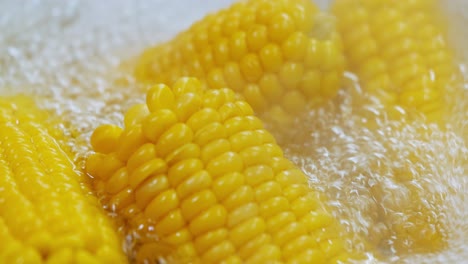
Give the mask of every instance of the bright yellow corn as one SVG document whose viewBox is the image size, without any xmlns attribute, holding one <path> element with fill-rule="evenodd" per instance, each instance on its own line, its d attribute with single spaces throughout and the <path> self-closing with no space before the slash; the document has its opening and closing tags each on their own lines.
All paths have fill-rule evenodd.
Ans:
<svg viewBox="0 0 468 264">
<path fill-rule="evenodd" d="M 333 6 L 333 11 L 337 18 L 338 27 L 341 33 L 350 70 L 357 74 L 364 90 L 376 96 L 386 106 L 400 105 L 409 110 L 424 114 L 428 120 L 437 122 L 441 121 L 444 111 L 444 97 L 452 79 L 457 72 L 447 41 L 440 14 L 437 13 L 438 9 L 437 0 L 412 0 L 406 1 L 384 0 L 336 0 Z"/>
<path fill-rule="evenodd" d="M 59 135 L 52 126 L 45 126 L 48 116 L 36 108 L 30 99 L 23 97 L 0 98 L 0 240 L 0 263 L 126 263 L 127 259 L 124 254 L 119 236 L 110 221 L 102 210 L 97 200 L 86 186 L 87 177 L 78 171 L 65 151 L 61 149 L 53 135 Z"/>
<path fill-rule="evenodd" d="M 424 114 L 429 122 L 442 122 L 445 109 L 444 97 L 458 72 L 452 59 L 451 52 L 446 41 L 436 0 L 413 0 L 407 1 L 385 0 L 336 0 L 333 6 L 333 12 L 337 16 L 338 26 L 343 38 L 344 48 L 349 64 L 349 69 L 357 74 L 360 79 L 363 90 L 377 97 L 387 108 L 391 118 L 393 106 L 402 106 L 407 110 Z M 389 198 L 389 193 L 375 185 L 371 190 L 376 200 L 383 205 L 378 215 L 390 231 L 383 246 L 402 253 L 411 252 L 429 252 L 440 249 L 446 244 L 443 217 L 443 213 L 439 211 L 444 198 L 439 194 L 424 190 L 414 184 L 415 177 L 425 177 L 421 171 L 401 168 L 399 173 L 393 176 L 393 180 L 408 192 L 408 203 L 404 205 L 395 202 L 398 197 Z"/>
<path fill-rule="evenodd" d="M 319 12 L 316 6 L 309 0 L 251 0 L 238 2 L 228 9 L 209 15 L 167 43 L 149 49 L 141 55 L 135 73 L 137 79 L 151 83 L 166 83 L 170 85 L 179 77 L 189 76 L 198 77 L 209 89 L 231 88 L 250 104 L 257 114 L 286 122 L 288 115 L 303 112 L 307 105 L 317 105 L 334 97 L 339 89 L 344 68 L 344 60 L 341 41 L 336 31 L 333 18 Z"/>
<path fill-rule="evenodd" d="M 145 239 L 137 255 L 137 262 L 149 258 L 156 258 L 167 253 L 167 245 L 171 250 L 165 257 L 185 257 L 200 263 L 334 263 L 348 258 L 344 243 L 345 239 L 337 222 L 326 210 L 319 195 L 309 188 L 306 176 L 283 156 L 282 151 L 246 102 L 237 99 L 233 91 L 228 89 L 203 90 L 201 82 L 194 78 L 181 78 L 171 87 L 161 84 L 152 87 L 147 94 L 146 104 L 136 105 L 127 112 L 124 120 L 125 128 L 109 125 L 100 126 L 92 134 L 91 143 L 95 151 L 87 160 L 87 170 L 95 179 L 98 191 L 111 208 L 124 217 L 133 227 L 143 231 L 138 234 Z"/>
</svg>

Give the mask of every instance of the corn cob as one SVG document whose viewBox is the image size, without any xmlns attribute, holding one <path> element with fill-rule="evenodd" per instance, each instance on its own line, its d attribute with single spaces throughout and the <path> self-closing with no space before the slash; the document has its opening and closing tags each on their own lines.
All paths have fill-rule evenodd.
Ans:
<svg viewBox="0 0 468 264">
<path fill-rule="evenodd" d="M 381 0 L 336 0 L 332 8 L 338 20 L 337 24 L 343 40 L 345 53 L 348 61 L 350 70 L 356 73 L 360 79 L 363 89 L 377 98 L 386 106 L 400 105 L 407 110 L 423 114 L 429 122 L 440 122 L 444 114 L 444 96 L 457 70 L 452 57 L 452 53 L 448 46 L 441 16 L 438 12 L 437 0 L 419 0 L 403 1 Z"/>
<path fill-rule="evenodd" d="M 207 87 L 214 89 L 230 87 L 253 107 L 255 112 L 263 117 L 285 122 L 304 110 L 308 106 L 318 105 L 334 97 L 337 93 L 344 69 L 344 57 L 342 52 L 341 41 L 335 29 L 333 18 L 319 12 L 316 6 L 310 0 L 251 0 L 238 2 L 228 9 L 209 15 L 167 43 L 149 49 L 141 55 L 135 71 L 136 79 L 151 83 L 166 83 L 170 85 L 179 77 L 190 76 L 196 77 Z"/>
<path fill-rule="evenodd" d="M 101 209 L 97 200 L 86 187 L 86 178 L 84 174 L 77 172 L 69 157 L 52 135 L 57 133 L 52 126 L 46 127 L 47 115 L 34 107 L 32 101 L 25 97 L 16 97 L 12 98 L 0 98 L 0 239 L 0 263 L 126 263 L 119 237 L 110 221 Z"/>
<path fill-rule="evenodd" d="M 253 115 L 253 109 L 244 101 L 236 99 L 234 92 L 228 89 L 204 90 L 201 82 L 194 78 L 180 78 L 171 88 L 162 84 L 154 86 L 147 93 L 146 104 L 136 105 L 125 114 L 124 129 L 113 125 L 104 125 L 97 128 L 90 139 L 95 152 L 87 160 L 87 170 L 95 179 L 95 184 L 109 207 L 125 217 L 131 225 L 147 232 L 158 239 L 147 240 L 137 254 L 137 262 L 161 255 L 167 258 L 172 256 L 187 257 L 193 261 L 203 263 L 334 263 L 348 258 L 339 224 L 327 211 L 319 195 L 308 188 L 308 181 L 304 174 L 286 159 L 271 134 L 265 131 L 261 121 Z M 171 246 L 172 250 L 168 256 L 163 252 L 158 252 L 158 243 Z"/>
<path fill-rule="evenodd" d="M 401 106 L 410 112 L 412 111 L 424 115 L 427 121 L 440 123 L 443 119 L 445 108 L 444 96 L 449 90 L 457 73 L 442 27 L 441 17 L 437 13 L 437 5 L 435 0 L 418 0 L 404 1 L 382 0 L 336 0 L 332 8 L 337 18 L 337 23 L 343 39 L 344 48 L 351 71 L 355 72 L 360 79 L 363 90 L 376 97 L 384 104 L 391 118 L 401 117 L 392 111 L 394 106 Z M 396 183 L 409 192 L 408 204 L 402 206 L 388 199 L 389 193 L 377 186 L 370 188 L 378 203 L 383 205 L 378 217 L 382 219 L 390 231 L 388 239 L 381 242 L 401 253 L 412 252 L 428 252 L 440 249 L 446 244 L 443 217 L 436 212 L 443 201 L 440 195 L 427 190 L 423 192 L 413 184 L 416 177 L 422 177 L 419 171 L 401 169 L 394 177 Z"/>
</svg>

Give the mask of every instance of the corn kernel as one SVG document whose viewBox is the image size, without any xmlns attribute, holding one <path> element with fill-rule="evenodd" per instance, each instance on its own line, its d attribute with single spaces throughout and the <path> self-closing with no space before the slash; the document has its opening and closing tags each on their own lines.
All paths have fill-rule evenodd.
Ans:
<svg viewBox="0 0 468 264">
<path fill-rule="evenodd" d="M 400 105 L 407 109 L 417 109 L 428 118 L 435 111 L 442 114 L 445 110 L 442 103 L 438 110 L 426 111 L 421 111 L 420 105 L 431 104 L 436 102 L 443 102 L 442 94 L 447 90 L 447 85 L 457 73 L 456 67 L 450 55 L 450 51 L 444 34 L 438 24 L 437 13 L 438 8 L 435 2 L 421 3 L 410 8 L 397 2 L 387 1 L 372 3 L 359 0 L 348 1 L 340 0 L 333 5 L 333 10 L 338 19 L 339 30 L 342 34 L 347 57 L 352 68 L 362 80 L 364 89 L 381 100 L 385 105 Z M 377 77 L 387 75 L 388 80 L 375 87 Z M 387 100 L 383 94 L 395 92 L 397 99 Z M 431 75 L 423 85 L 412 81 Z M 427 120 L 431 122 L 440 122 L 441 120 Z M 384 89 L 386 93 L 377 93 Z M 407 94 L 415 93 L 414 97 Z M 348 28 L 353 24 L 353 30 Z M 438 65 L 447 65 L 439 68 Z"/>
<path fill-rule="evenodd" d="M 209 15 L 170 41 L 143 52 L 135 70 L 135 76 L 140 82 L 160 82 L 172 85 L 177 79 L 186 75 L 198 77 L 205 87 L 212 89 L 231 88 L 251 105 L 255 111 L 265 119 L 274 123 L 287 119 L 275 118 L 274 107 L 284 107 L 279 100 L 289 91 L 297 91 L 288 97 L 284 114 L 289 116 L 299 113 L 308 104 L 316 106 L 334 97 L 341 85 L 341 79 L 344 69 L 344 59 L 340 37 L 335 30 L 334 20 L 322 13 L 318 12 L 318 8 L 310 1 L 294 0 L 287 3 L 280 1 L 251 0 L 235 4 L 230 8 L 221 11 L 215 15 Z M 178 109 L 174 104 L 174 97 L 163 84 L 156 88 L 152 88 L 148 101 L 150 111 L 160 104 L 160 109 Z M 306 73 L 315 71 L 320 77 L 326 73 L 338 77 L 338 81 L 327 78 L 321 94 L 317 88 L 308 88 Z M 301 102 L 300 106 L 292 107 L 297 102 Z M 309 93 L 301 93 L 304 88 Z M 360 51 L 367 52 L 367 48 Z"/>
<path fill-rule="evenodd" d="M 96 151 L 104 154 L 109 153 L 115 151 L 115 147 L 121 134 L 122 130 L 120 127 L 112 125 L 103 125 L 96 129 L 93 133 L 90 141 L 92 146 Z"/>
<path fill-rule="evenodd" d="M 145 118 L 133 114 L 136 122 L 129 120 L 130 126 L 123 129 L 122 135 L 127 135 L 133 130 L 144 131 L 144 140 L 134 140 L 135 137 L 127 136 L 131 143 L 125 143 L 125 163 L 117 158 L 121 148 L 106 154 L 100 153 L 87 164 L 87 172 L 101 176 L 95 178 L 95 184 L 102 184 L 102 194 L 108 197 L 108 205 L 145 239 L 137 256 L 138 261 L 150 261 L 163 256 L 176 259 L 201 261 L 205 263 L 222 262 L 231 263 L 261 263 L 265 261 L 289 262 L 298 256 L 293 254 L 284 257 L 282 251 L 289 242 L 304 237 L 304 241 L 314 241 L 314 244 L 297 246 L 305 259 L 312 258 L 306 253 L 312 250 L 323 251 L 324 263 L 347 250 L 336 245 L 318 244 L 329 239 L 342 239 L 337 237 L 340 232 L 333 218 L 324 212 L 317 211 L 324 206 L 321 199 L 309 189 L 305 175 L 284 157 L 273 136 L 263 129 L 263 125 L 246 102 L 239 100 L 233 92 L 226 89 L 203 90 L 203 83 L 184 78 L 171 93 L 175 95 L 171 110 L 161 103 L 155 104 L 158 108 L 148 107 L 152 112 Z M 166 252 L 155 245 L 152 235 L 174 247 Z M 154 122 L 151 129 L 142 125 L 155 114 L 161 116 L 161 126 Z M 114 165 L 101 167 L 99 160 L 115 160 Z M 191 104 L 187 98 L 197 98 L 196 107 L 184 107 Z M 321 231 L 330 228 L 338 229 L 330 231 L 334 238 Z M 154 99 L 154 91 L 147 94 Z M 288 247 L 288 252 L 295 249 Z M 148 249 L 155 249 L 153 254 Z M 158 135 L 153 136 L 151 130 Z"/>
<path fill-rule="evenodd" d="M 444 29 L 439 18 L 439 7 L 437 1 L 396 1 L 336 0 L 332 9 L 338 20 L 337 24 L 342 37 L 346 56 L 351 70 L 357 74 L 360 79 L 363 90 L 381 103 L 391 119 L 401 118 L 402 114 L 397 108 L 405 109 L 405 115 L 412 119 L 418 118 L 421 114 L 428 123 L 443 123 L 447 105 L 443 95 L 450 91 L 450 87 L 456 85 L 458 72 L 453 60 Z M 405 212 L 409 219 L 400 221 L 394 218 L 397 213 L 388 211 L 377 216 L 389 230 L 386 240 L 391 242 L 390 248 L 400 253 L 417 251 L 424 252 L 432 252 L 441 248 L 446 242 L 442 235 L 445 229 L 437 220 L 428 217 L 426 221 L 414 222 L 413 216 L 420 214 L 428 214 L 433 210 L 419 201 L 424 200 L 432 205 L 440 202 L 430 193 L 422 195 L 415 192 L 413 202 L 403 208 L 399 205 L 398 212 Z M 384 207 L 391 207 L 390 202 L 383 199 L 382 190 L 372 190 L 373 195 L 379 198 L 379 203 L 385 203 Z M 405 180 L 413 177 L 409 171 L 406 175 L 397 175 L 403 185 L 408 186 Z M 439 235 L 430 238 L 421 235 L 432 232 Z M 415 226 L 416 232 L 409 231 L 408 226 Z"/>
<path fill-rule="evenodd" d="M 91 193 L 89 183 L 72 161 L 72 153 L 58 142 L 67 140 L 66 136 L 55 130 L 56 123 L 46 112 L 36 107 L 35 102 L 27 97 L 0 98 L 0 175 L 0 236 L 3 240 L 0 244 L 0 263 L 71 263 L 78 261 L 85 263 L 100 263 L 97 253 L 105 249 L 108 255 L 112 255 L 115 263 L 128 263 L 120 246 L 121 242 L 117 231 L 100 207 L 98 200 Z M 115 155 L 117 141 L 123 129 L 110 125 L 105 125 L 96 131 L 91 140 L 93 147 L 100 152 L 91 157 L 88 161 L 87 167 L 93 172 L 97 172 L 94 176 L 102 180 L 112 179 L 108 190 L 117 196 L 119 189 L 115 186 L 119 181 L 110 176 L 124 165 Z"/>
</svg>

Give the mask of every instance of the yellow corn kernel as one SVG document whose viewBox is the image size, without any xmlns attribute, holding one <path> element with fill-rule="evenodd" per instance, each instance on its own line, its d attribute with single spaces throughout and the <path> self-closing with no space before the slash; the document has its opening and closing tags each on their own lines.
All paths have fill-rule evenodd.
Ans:
<svg viewBox="0 0 468 264">
<path fill-rule="evenodd" d="M 146 248 L 161 241 L 173 249 L 164 256 L 170 259 L 181 257 L 204 263 L 240 263 L 263 263 L 270 260 L 279 263 L 291 262 L 295 259 L 312 259 L 320 255 L 319 260 L 325 263 L 345 253 L 342 237 L 324 235 L 317 230 L 327 230 L 332 234 L 339 234 L 341 229 L 333 217 L 327 213 L 321 200 L 309 189 L 306 176 L 290 162 L 285 159 L 281 150 L 246 103 L 235 98 L 228 89 L 203 90 L 201 82 L 189 79 L 177 82 L 171 89 L 163 85 L 156 85 L 150 89 L 146 98 L 154 98 L 154 94 L 164 94 L 169 98 L 174 98 L 172 105 L 179 106 L 188 98 L 199 98 L 202 104 L 184 113 L 185 121 L 178 121 L 156 131 L 160 136 L 153 141 L 153 135 L 145 133 L 146 140 L 136 141 L 125 148 L 134 150 L 122 169 L 133 168 L 133 172 L 121 177 L 120 169 L 107 177 L 102 173 L 110 171 L 92 160 L 94 155 L 115 156 L 119 150 L 108 154 L 96 153 L 87 160 L 88 173 L 102 175 L 93 179 L 104 186 L 103 190 L 113 190 L 103 193 L 104 201 L 113 199 L 121 194 L 115 192 L 117 179 L 124 178 L 119 184 L 127 183 L 124 189 L 133 195 L 124 206 L 114 207 L 115 211 L 130 223 L 129 227 L 148 239 L 141 242 L 137 261 L 154 260 L 162 254 L 149 254 Z M 125 126 L 122 135 L 140 126 L 162 110 L 177 112 L 177 108 L 169 110 L 164 104 L 156 104 L 160 107 L 148 107 L 150 111 L 145 118 L 135 115 L 136 121 L 128 120 L 131 127 Z M 141 222 L 135 223 L 135 216 L 123 213 L 135 204 L 145 218 L 143 225 L 154 228 L 154 234 L 158 239 L 149 239 Z M 169 155 L 188 146 L 199 146 L 193 155 L 182 156 L 174 163 L 163 162 Z M 153 170 L 152 165 L 156 160 L 162 165 Z M 108 142 L 105 135 L 93 138 Z M 97 128 L 95 132 L 100 134 L 105 130 Z M 309 241 L 313 243 L 303 244 L 299 241 Z M 289 244 L 296 240 L 294 248 Z M 168 111 L 163 116 L 170 116 Z M 97 147 L 101 142 L 94 142 Z"/>
<path fill-rule="evenodd" d="M 120 127 L 112 125 L 108 125 L 104 126 L 100 126 L 98 130 L 94 133 L 92 138 L 91 139 L 91 144 L 96 151 L 103 153 L 107 153 L 115 151 L 116 150 L 111 147 L 115 147 L 121 134 L 122 130 Z M 103 140 L 98 137 L 105 136 L 106 136 L 106 140 Z M 101 145 L 97 145 L 98 142 Z"/>
<path fill-rule="evenodd" d="M 57 143 L 65 138 L 56 138 L 51 135 L 59 136 L 47 114 L 36 108 L 33 101 L 24 97 L 14 97 L 12 98 L 0 98 L 0 184 L 0 236 L 2 240 L 0 244 L 0 263 L 110 263 L 105 260 L 110 260 L 114 263 L 126 263 L 127 259 L 123 253 L 120 238 L 110 221 L 100 207 L 97 199 L 91 194 L 85 174 L 77 172 L 68 152 Z M 93 147 L 107 153 L 115 151 L 116 139 L 120 129 L 104 125 L 93 138 Z M 107 172 L 109 168 L 102 168 Z"/>
<path fill-rule="evenodd" d="M 456 80 L 457 72 L 440 18 L 437 1 L 433 0 L 419 1 L 402 1 L 382 0 L 378 1 L 358 0 L 336 0 L 333 6 L 333 11 L 337 18 L 338 27 L 343 39 L 345 53 L 349 62 L 350 70 L 356 73 L 360 79 L 363 90 L 376 97 L 388 108 L 391 119 L 399 116 L 393 116 L 392 107 L 401 106 L 411 113 L 421 113 L 430 122 L 443 122 L 446 103 L 444 97 Z M 386 191 L 379 188 L 371 188 L 371 192 L 386 210 L 375 215 L 381 220 L 389 231 L 386 237 L 370 238 L 403 254 L 409 252 L 432 252 L 440 249 L 446 245 L 445 228 L 440 215 L 436 216 L 433 207 L 443 203 L 442 198 L 426 190 L 424 192 L 413 189 L 411 179 L 419 173 L 415 171 L 403 171 L 393 177 L 410 192 L 412 197 L 405 206 L 392 204 L 392 199 L 385 198 Z"/>
<path fill-rule="evenodd" d="M 136 104 L 129 109 L 125 115 L 124 120 L 124 125 L 128 127 L 130 127 L 134 124 L 139 122 L 144 117 L 149 113 L 149 111 L 146 104 Z"/>
<path fill-rule="evenodd" d="M 185 76 L 195 76 L 207 87 L 214 89 L 230 87 L 251 105 L 256 112 L 266 119 L 277 122 L 277 112 L 293 115 L 302 112 L 307 105 L 315 106 L 329 100 L 335 96 L 341 84 L 341 79 L 344 69 L 344 59 L 341 40 L 335 29 L 333 18 L 319 12 L 318 8 L 311 1 L 303 0 L 284 1 L 280 0 L 250 0 L 237 3 L 229 8 L 208 16 L 201 20 L 169 42 L 150 48 L 141 55 L 135 71 L 136 78 L 141 82 L 173 84 L 178 78 Z M 172 107 L 173 98 L 163 99 L 166 89 L 159 94 L 150 94 L 149 98 L 156 98 L 166 107 Z M 149 104 L 150 110 L 157 102 Z M 274 112 L 270 112 L 274 106 L 278 106 Z M 311 81 L 311 73 L 315 74 Z"/>
<path fill-rule="evenodd" d="M 350 70 L 356 73 L 360 79 L 363 89 L 378 98 L 387 107 L 398 105 L 414 113 L 422 113 L 429 122 L 441 122 L 445 111 L 444 106 L 444 97 L 458 72 L 452 57 L 452 53 L 446 39 L 446 33 L 441 22 L 438 4 L 436 0 L 420 1 L 394 1 L 336 0 L 332 8 L 334 13 L 337 17 L 337 24 L 342 37 Z M 388 112 L 393 119 L 398 116 L 392 116 L 392 111 Z"/>
</svg>

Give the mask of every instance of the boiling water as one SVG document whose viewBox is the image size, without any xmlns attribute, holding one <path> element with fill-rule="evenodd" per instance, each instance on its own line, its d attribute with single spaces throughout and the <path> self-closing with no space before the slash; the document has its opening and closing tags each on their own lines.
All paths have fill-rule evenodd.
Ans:
<svg viewBox="0 0 468 264">
<path fill-rule="evenodd" d="M 288 156 L 308 175 L 312 188 L 327 194 L 333 213 L 356 239 L 351 243 L 355 250 L 366 250 L 360 242 L 363 237 L 372 241 L 380 238 L 383 243 L 378 249 L 367 252 L 365 263 L 465 263 L 468 259 L 468 218 L 466 214 L 468 157 L 468 80 L 464 79 L 465 87 L 460 87 L 450 96 L 451 114 L 444 129 L 421 122 L 393 122 L 386 120 L 385 113 L 376 106 L 358 104 L 357 99 L 363 96 L 358 83 L 348 73 L 349 85 L 340 92 L 337 99 L 321 108 L 307 111 L 295 121 L 299 130 L 276 129 L 274 133 Z M 0 2 L 0 95 L 23 93 L 35 95 L 41 105 L 64 118 L 63 130 L 74 140 L 66 143 L 77 153 L 76 158 L 80 163 L 90 150 L 87 143 L 93 128 L 102 123 L 121 123 L 123 112 L 130 106 L 144 99 L 129 74 L 129 67 L 124 63 L 150 44 L 167 39 L 207 13 L 228 5 L 233 0 L 211 1 L 209 5 L 194 4 L 188 0 L 156 1 L 66 1 L 56 0 L 19 2 L 13 0 Z M 423 253 L 411 252 L 404 254 L 393 251 L 392 237 L 383 219 L 375 216 L 377 211 L 384 210 L 391 216 L 405 216 L 404 208 L 412 202 L 409 187 L 394 175 L 411 175 L 411 185 L 420 195 L 420 203 L 428 205 L 428 214 L 434 214 L 445 223 L 448 246 L 435 253 Z M 463 31 L 461 26 L 467 23 L 468 5 L 461 1 L 451 1 L 446 9 L 454 20 L 451 29 L 454 46 L 457 50 L 461 69 L 468 75 L 462 63 L 468 61 L 468 52 L 465 47 L 468 32 Z M 363 121 L 364 117 L 376 123 L 371 130 Z M 386 196 L 377 198 L 374 192 L 376 188 Z M 430 202 L 441 197 L 442 202 L 435 206 Z M 323 7 L 327 1 L 319 1 Z"/>
</svg>

